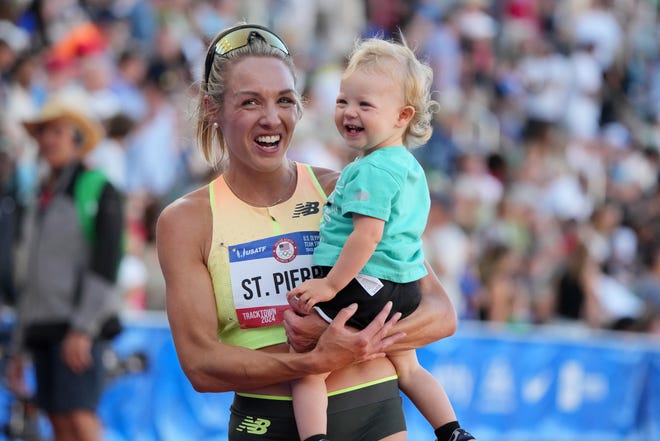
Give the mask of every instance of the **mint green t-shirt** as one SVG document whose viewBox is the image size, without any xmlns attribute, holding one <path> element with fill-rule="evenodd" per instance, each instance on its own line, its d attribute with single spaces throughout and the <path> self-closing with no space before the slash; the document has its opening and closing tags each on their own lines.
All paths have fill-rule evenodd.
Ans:
<svg viewBox="0 0 660 441">
<path fill-rule="evenodd" d="M 424 264 L 421 236 L 426 226 L 430 205 L 429 189 L 423 169 L 413 155 L 403 146 L 380 148 L 365 157 L 358 158 L 344 168 L 334 190 L 330 195 L 323 210 L 323 216 L 320 226 L 320 242 L 314 252 L 314 263 L 323 266 L 333 266 L 353 228 L 352 213 L 373 217 L 385 221 L 383 236 L 374 253 L 360 273 L 403 284 L 419 279 L 427 274 Z"/>
</svg>

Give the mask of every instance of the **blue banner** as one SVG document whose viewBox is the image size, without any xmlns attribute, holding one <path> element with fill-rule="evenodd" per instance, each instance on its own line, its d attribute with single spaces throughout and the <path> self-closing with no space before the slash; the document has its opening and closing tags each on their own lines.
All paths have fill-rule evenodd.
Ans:
<svg viewBox="0 0 660 441">
<path fill-rule="evenodd" d="M 455 336 L 418 351 L 420 361 L 444 386 L 462 425 L 482 441 L 507 439 L 512 440 L 558 441 L 589 440 L 597 441 L 624 440 L 660 441 L 660 397 L 659 380 L 660 352 L 650 339 L 621 334 L 595 334 L 585 338 L 544 337 L 536 328 L 523 335 L 510 332 L 496 332 L 480 326 L 476 332 L 458 332 Z M 432 440 L 430 427 L 407 399 L 406 410 L 412 440 Z"/>
</svg>

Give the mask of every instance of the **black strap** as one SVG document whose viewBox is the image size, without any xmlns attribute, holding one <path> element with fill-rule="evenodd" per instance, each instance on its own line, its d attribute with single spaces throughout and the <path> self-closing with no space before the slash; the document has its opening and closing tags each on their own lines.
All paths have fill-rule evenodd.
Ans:
<svg viewBox="0 0 660 441">
<path fill-rule="evenodd" d="M 318 434 L 307 438 L 303 441 L 329 441 L 326 434 Z"/>
</svg>

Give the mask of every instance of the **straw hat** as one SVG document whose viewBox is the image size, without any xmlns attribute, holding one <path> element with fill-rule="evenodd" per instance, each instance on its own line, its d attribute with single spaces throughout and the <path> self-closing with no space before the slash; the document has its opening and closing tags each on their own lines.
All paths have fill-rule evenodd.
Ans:
<svg viewBox="0 0 660 441">
<path fill-rule="evenodd" d="M 103 136 L 102 127 L 98 123 L 78 109 L 71 103 L 65 100 L 61 97 L 55 97 L 46 102 L 38 115 L 34 118 L 29 120 L 23 121 L 23 125 L 32 137 L 36 137 L 39 128 L 45 123 L 57 120 L 65 120 L 70 122 L 76 126 L 82 136 L 81 151 L 81 156 L 92 150 L 101 140 Z"/>
</svg>

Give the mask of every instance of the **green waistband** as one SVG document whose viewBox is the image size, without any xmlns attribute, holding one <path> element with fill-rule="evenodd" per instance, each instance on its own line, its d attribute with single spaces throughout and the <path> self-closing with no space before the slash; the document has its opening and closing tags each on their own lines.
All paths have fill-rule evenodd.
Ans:
<svg viewBox="0 0 660 441">
<path fill-rule="evenodd" d="M 368 382 L 330 392 L 329 391 L 328 396 L 334 396 L 353 391 L 390 381 L 398 379 L 397 375 L 390 376 Z M 269 395 L 258 394 L 244 393 L 237 393 L 235 394 L 244 397 L 280 401 L 291 401 L 293 397 L 289 396 Z"/>
</svg>

